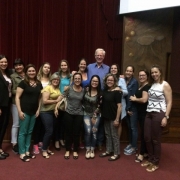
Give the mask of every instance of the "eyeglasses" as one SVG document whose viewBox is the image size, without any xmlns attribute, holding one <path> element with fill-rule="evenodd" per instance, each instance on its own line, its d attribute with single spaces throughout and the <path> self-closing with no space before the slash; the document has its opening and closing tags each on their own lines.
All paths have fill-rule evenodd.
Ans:
<svg viewBox="0 0 180 180">
<path fill-rule="evenodd" d="M 74 78 L 74 81 L 81 81 L 81 78 Z"/>
<path fill-rule="evenodd" d="M 139 75 L 139 77 L 143 77 L 147 75 L 145 74 L 143 75 Z"/>
</svg>

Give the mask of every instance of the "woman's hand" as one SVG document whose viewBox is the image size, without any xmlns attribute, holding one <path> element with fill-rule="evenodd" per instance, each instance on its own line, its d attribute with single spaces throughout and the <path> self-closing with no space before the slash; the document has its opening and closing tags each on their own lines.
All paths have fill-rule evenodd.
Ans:
<svg viewBox="0 0 180 180">
<path fill-rule="evenodd" d="M 59 114 L 58 115 L 58 110 L 56 109 L 55 108 L 54 113 L 56 118 L 57 118 Z"/>
<path fill-rule="evenodd" d="M 56 103 L 60 102 L 61 101 L 63 97 L 61 95 L 56 99 Z"/>
<path fill-rule="evenodd" d="M 119 120 L 115 119 L 114 122 L 114 126 L 119 126 Z"/>
<path fill-rule="evenodd" d="M 130 101 L 136 101 L 136 99 L 137 99 L 135 95 L 134 96 L 130 96 L 129 100 L 130 98 Z"/>
<path fill-rule="evenodd" d="M 17 114 L 19 114 L 19 118 L 22 120 L 26 119 L 25 118 L 25 115 L 22 111 Z"/>
<path fill-rule="evenodd" d="M 36 119 L 39 115 L 40 111 L 38 110 L 37 110 L 35 115 Z"/>
<path fill-rule="evenodd" d="M 167 119 L 168 118 L 164 117 L 161 122 L 161 126 L 164 127 L 167 125 Z"/>
<path fill-rule="evenodd" d="M 127 111 L 127 114 L 130 116 L 134 115 L 133 114 L 133 112 L 131 111 Z"/>
</svg>

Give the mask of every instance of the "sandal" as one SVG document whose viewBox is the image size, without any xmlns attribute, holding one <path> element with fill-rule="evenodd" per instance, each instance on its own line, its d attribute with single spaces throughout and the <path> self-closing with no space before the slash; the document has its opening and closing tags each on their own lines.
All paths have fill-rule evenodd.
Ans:
<svg viewBox="0 0 180 180">
<path fill-rule="evenodd" d="M 148 172 L 152 172 L 156 171 L 159 167 L 159 166 L 152 164 L 151 165 L 146 168 L 146 169 Z"/>
<path fill-rule="evenodd" d="M 50 157 L 47 152 L 46 152 L 45 156 L 42 152 L 42 156 L 46 159 L 49 159 Z"/>
<path fill-rule="evenodd" d="M 30 160 L 28 156 L 24 156 L 21 158 L 20 156 L 20 159 L 24 162 L 29 162 Z"/>
<path fill-rule="evenodd" d="M 141 163 L 143 161 L 144 157 L 144 156 L 140 154 L 136 157 L 135 162 Z"/>
<path fill-rule="evenodd" d="M 73 159 L 77 160 L 78 159 L 78 155 L 77 152 L 73 152 Z"/>
<path fill-rule="evenodd" d="M 108 160 L 110 161 L 114 161 L 120 158 L 120 155 L 115 155 L 111 156 Z"/>
<path fill-rule="evenodd" d="M 143 167 L 147 167 L 151 165 L 152 165 L 152 163 L 148 161 L 143 162 L 145 163 L 141 163 L 142 168 Z"/>
<path fill-rule="evenodd" d="M 27 157 L 33 159 L 37 158 L 36 157 L 34 154 L 28 153 L 30 154 L 26 154 Z"/>
<path fill-rule="evenodd" d="M 48 151 L 46 152 L 50 155 L 54 155 L 54 152 L 50 151 Z"/>
<path fill-rule="evenodd" d="M 98 156 L 102 158 L 104 157 L 111 156 L 111 153 L 107 152 L 103 152 L 105 153 L 102 153 Z"/>
<path fill-rule="evenodd" d="M 68 160 L 70 157 L 70 153 L 71 152 L 67 151 L 64 156 L 64 159 Z M 67 154 L 68 154 L 68 155 L 67 156 Z"/>
</svg>

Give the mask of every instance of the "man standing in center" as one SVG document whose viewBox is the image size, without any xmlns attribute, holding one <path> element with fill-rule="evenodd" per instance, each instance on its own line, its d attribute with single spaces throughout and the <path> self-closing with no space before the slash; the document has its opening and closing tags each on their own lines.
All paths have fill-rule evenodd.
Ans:
<svg viewBox="0 0 180 180">
<path fill-rule="evenodd" d="M 103 88 L 103 80 L 105 76 L 105 75 L 109 73 L 109 66 L 107 66 L 107 65 L 103 63 L 105 57 L 105 53 L 104 49 L 100 48 L 97 48 L 95 52 L 95 56 L 96 62 L 88 65 L 88 79 L 92 79 L 90 78 L 94 75 L 98 75 L 100 77 L 101 85 L 102 90 Z M 102 149 L 102 145 L 104 140 L 104 130 L 103 121 L 101 117 L 100 121 L 99 128 L 97 136 L 97 142 L 98 148 L 101 152 Z"/>
</svg>

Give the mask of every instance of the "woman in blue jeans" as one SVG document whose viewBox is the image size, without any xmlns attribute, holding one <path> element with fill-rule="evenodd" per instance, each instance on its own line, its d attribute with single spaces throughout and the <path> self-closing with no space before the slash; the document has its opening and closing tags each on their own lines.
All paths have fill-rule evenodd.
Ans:
<svg viewBox="0 0 180 180">
<path fill-rule="evenodd" d="M 97 138 L 97 134 L 100 118 L 99 110 L 100 100 L 100 96 L 101 88 L 100 79 L 98 75 L 93 75 L 91 78 L 89 87 L 87 91 L 84 96 L 83 100 L 84 116 L 84 120 L 85 136 L 86 152 L 85 156 L 87 159 L 92 158 L 96 157 L 95 156 L 94 150 L 95 148 Z"/>
<path fill-rule="evenodd" d="M 53 128 L 55 120 L 54 110 L 57 102 L 62 98 L 59 88 L 60 78 L 55 72 L 51 77 L 50 80 L 50 85 L 46 86 L 41 92 L 42 92 L 42 104 L 40 114 L 41 119 L 45 129 L 45 133 L 43 139 L 42 154 L 44 158 L 48 159 L 49 157 L 49 155 L 53 155 L 54 154 L 53 152 L 49 150 L 49 148 L 51 137 L 53 133 Z"/>
<path fill-rule="evenodd" d="M 138 81 L 133 77 L 134 73 L 134 67 L 131 65 L 130 65 L 126 67 L 125 74 L 125 78 L 127 86 L 128 92 L 128 96 L 126 96 L 126 109 L 127 113 L 126 120 L 128 127 L 129 139 L 129 143 L 130 143 L 124 150 L 124 154 L 127 155 L 131 155 L 136 153 L 137 145 L 138 132 L 137 115 L 137 110 L 136 103 L 130 101 L 130 96 L 134 96 L 136 92 L 138 89 Z"/>
</svg>

